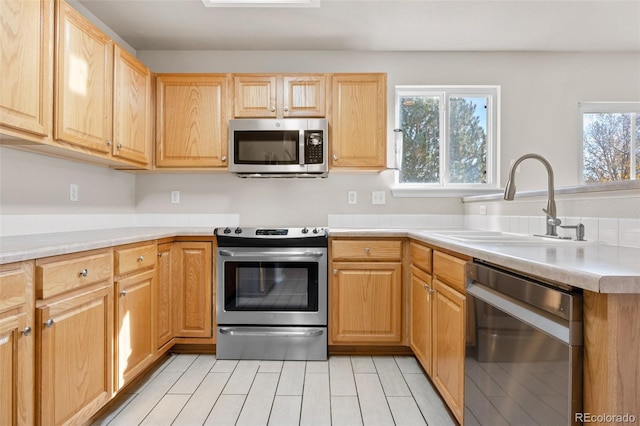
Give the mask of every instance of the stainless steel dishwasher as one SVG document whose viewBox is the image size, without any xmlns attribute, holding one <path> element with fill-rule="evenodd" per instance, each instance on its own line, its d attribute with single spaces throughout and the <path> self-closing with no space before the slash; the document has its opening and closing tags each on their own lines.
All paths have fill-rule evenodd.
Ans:
<svg viewBox="0 0 640 426">
<path fill-rule="evenodd" d="M 465 365 L 465 425 L 577 425 L 576 414 L 582 412 L 582 370 L 583 350 L 582 327 L 582 293 L 580 289 L 543 282 L 475 260 L 466 264 L 467 288 L 467 334 Z"/>
</svg>

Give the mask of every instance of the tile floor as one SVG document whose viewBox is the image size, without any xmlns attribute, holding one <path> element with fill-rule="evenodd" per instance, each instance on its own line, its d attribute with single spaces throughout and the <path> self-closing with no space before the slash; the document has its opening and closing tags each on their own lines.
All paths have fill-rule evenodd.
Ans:
<svg viewBox="0 0 640 426">
<path fill-rule="evenodd" d="M 327 361 L 239 361 L 217 360 L 214 355 L 173 354 L 169 356 L 96 421 L 93 425 L 187 425 L 378 425 L 456 425 L 454 421 L 414 357 L 409 356 L 333 356 Z"/>
</svg>

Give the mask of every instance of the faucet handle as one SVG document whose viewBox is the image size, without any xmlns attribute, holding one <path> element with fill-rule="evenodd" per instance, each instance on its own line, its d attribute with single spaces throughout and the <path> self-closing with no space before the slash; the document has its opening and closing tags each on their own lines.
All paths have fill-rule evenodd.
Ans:
<svg viewBox="0 0 640 426">
<path fill-rule="evenodd" d="M 547 209 L 543 208 L 542 210 L 546 215 L 548 218 L 547 223 L 554 226 L 561 226 L 561 220 L 558 218 L 550 214 Z"/>
<path fill-rule="evenodd" d="M 560 225 L 561 228 L 566 229 L 576 229 L 576 240 L 579 241 L 584 241 L 585 231 L 584 224 L 580 223 L 576 225 Z"/>
</svg>

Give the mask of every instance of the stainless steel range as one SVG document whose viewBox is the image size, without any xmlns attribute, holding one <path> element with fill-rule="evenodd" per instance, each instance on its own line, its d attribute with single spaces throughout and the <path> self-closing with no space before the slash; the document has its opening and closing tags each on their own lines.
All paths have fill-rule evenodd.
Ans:
<svg viewBox="0 0 640 426">
<path fill-rule="evenodd" d="M 217 228 L 216 279 L 217 359 L 327 360 L 327 263 L 328 238 L 326 228 Z"/>
</svg>

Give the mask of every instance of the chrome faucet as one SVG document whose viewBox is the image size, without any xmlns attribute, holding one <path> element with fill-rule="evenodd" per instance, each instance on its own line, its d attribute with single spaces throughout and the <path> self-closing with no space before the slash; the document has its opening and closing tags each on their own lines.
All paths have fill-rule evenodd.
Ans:
<svg viewBox="0 0 640 426">
<path fill-rule="evenodd" d="M 550 163 L 543 157 L 537 154 L 531 154 L 526 154 L 517 159 L 510 168 L 508 181 L 505 188 L 504 199 L 507 200 L 514 200 L 516 191 L 515 180 L 515 173 L 516 169 L 521 162 L 526 159 L 531 158 L 539 160 L 546 167 L 548 178 L 548 200 L 546 209 L 541 209 L 547 215 L 546 228 L 546 236 L 558 237 L 556 230 L 557 226 L 560 226 L 561 220 L 556 217 L 556 205 L 554 195 L 554 174 Z"/>
</svg>

